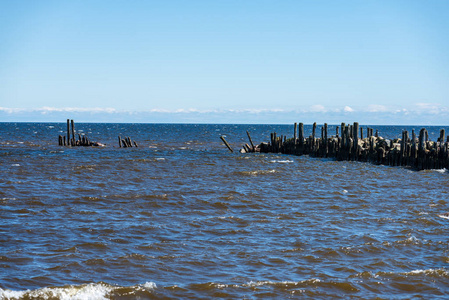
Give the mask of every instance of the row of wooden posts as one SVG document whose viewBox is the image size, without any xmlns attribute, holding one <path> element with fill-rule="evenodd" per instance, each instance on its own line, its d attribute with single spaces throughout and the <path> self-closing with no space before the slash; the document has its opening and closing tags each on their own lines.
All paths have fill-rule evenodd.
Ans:
<svg viewBox="0 0 449 300">
<path fill-rule="evenodd" d="M 65 136 L 59 135 L 58 140 L 58 144 L 61 146 L 98 146 L 99 143 L 94 142 L 90 141 L 88 137 L 85 135 L 75 134 L 75 128 L 74 121 L 69 119 L 67 119 L 67 135 Z M 78 139 L 75 139 L 77 135 Z"/>
<path fill-rule="evenodd" d="M 67 136 L 58 135 L 58 142 L 59 146 L 73 146 L 71 147 L 78 146 L 106 146 L 98 142 L 94 142 L 89 139 L 86 135 L 75 134 L 75 125 L 73 120 L 67 119 Z M 119 147 L 127 148 L 130 147 L 138 147 L 137 141 L 132 141 L 130 137 L 127 137 L 123 139 L 119 135 Z M 76 136 L 78 137 L 76 140 Z"/>
<path fill-rule="evenodd" d="M 118 136 L 119 143 L 119 147 L 127 148 L 128 147 L 138 147 L 138 144 L 134 141 L 132 141 L 130 137 L 127 137 L 123 139 L 122 140 L 121 136 Z"/>
<path fill-rule="evenodd" d="M 367 127 L 365 138 L 363 128 L 355 121 L 351 126 L 341 122 L 341 127 L 337 126 L 335 135 L 330 136 L 328 132 L 328 125 L 324 124 L 321 129 L 321 137 L 316 139 L 316 123 L 313 124 L 312 133 L 309 137 L 304 136 L 304 123 L 295 123 L 293 139 L 271 132 L 271 141 L 254 146 L 248 131 L 247 133 L 252 146 L 244 145 L 241 152 L 245 153 L 250 152 L 277 153 L 300 155 L 309 155 L 315 157 L 323 157 L 334 158 L 340 161 L 360 161 L 392 166 L 406 166 L 417 170 L 449 168 L 449 136 L 445 137 L 445 130 L 441 128 L 439 137 L 436 142 L 430 140 L 426 129 L 422 128 L 417 135 L 413 129 L 410 136 L 407 130 L 402 130 L 402 138 L 390 140 L 380 137 L 377 130 L 374 135 L 372 128 Z M 232 150 L 228 143 L 222 138 L 228 148 Z"/>
</svg>

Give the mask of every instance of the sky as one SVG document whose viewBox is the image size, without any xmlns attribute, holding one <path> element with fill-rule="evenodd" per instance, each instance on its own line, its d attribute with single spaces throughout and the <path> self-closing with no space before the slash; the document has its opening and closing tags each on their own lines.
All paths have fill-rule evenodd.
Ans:
<svg viewBox="0 0 449 300">
<path fill-rule="evenodd" d="M 276 1 L 272 0 L 156 1 L 82 1 L 12 1 L 0 0 L 0 121 L 63 122 L 69 117 L 81 122 L 204 123 L 236 123 L 277 124 L 325 122 L 332 124 L 357 121 L 362 124 L 397 125 L 449 125 L 449 0 L 420 1 L 380 0 L 337 1 L 311 0 Z"/>
</svg>

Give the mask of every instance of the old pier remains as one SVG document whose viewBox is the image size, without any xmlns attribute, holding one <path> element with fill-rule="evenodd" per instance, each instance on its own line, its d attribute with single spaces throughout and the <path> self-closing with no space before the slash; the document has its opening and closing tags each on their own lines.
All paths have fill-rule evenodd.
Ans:
<svg viewBox="0 0 449 300">
<path fill-rule="evenodd" d="M 247 151 L 246 147 L 241 152 L 248 152 L 279 153 L 297 155 L 309 155 L 313 157 L 334 158 L 339 161 L 358 161 L 391 166 L 400 166 L 409 167 L 417 170 L 449 168 L 449 136 L 445 137 L 445 130 L 441 128 L 439 137 L 437 141 L 430 141 L 427 130 L 423 127 L 417 135 L 413 129 L 410 136 L 409 131 L 403 130 L 401 139 L 385 139 L 379 136 L 377 129 L 373 135 L 373 129 L 368 127 L 365 130 L 365 135 L 362 127 L 355 121 L 351 126 L 344 123 L 336 127 L 335 135 L 329 135 L 327 123 L 321 127 L 321 136 L 316 138 L 316 123 L 313 124 L 312 133 L 309 137 L 304 136 L 304 123 L 295 123 L 293 138 L 289 138 L 272 133 L 270 142 L 262 143 L 255 147 L 255 151 Z"/>
<path fill-rule="evenodd" d="M 98 142 L 94 142 L 89 139 L 86 134 L 76 134 L 75 131 L 75 125 L 73 120 L 67 119 L 67 134 L 66 136 L 60 135 L 58 137 L 58 142 L 59 146 L 73 146 L 71 147 L 78 146 L 104 146 Z"/>
</svg>

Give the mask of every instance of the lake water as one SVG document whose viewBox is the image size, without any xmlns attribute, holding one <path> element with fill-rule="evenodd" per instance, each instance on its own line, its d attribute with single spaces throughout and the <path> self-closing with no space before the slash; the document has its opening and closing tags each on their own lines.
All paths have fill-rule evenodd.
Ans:
<svg viewBox="0 0 449 300">
<path fill-rule="evenodd" d="M 247 141 L 246 130 L 250 132 L 255 143 L 269 142 L 271 132 L 293 136 L 293 125 L 100 124 L 75 123 L 77 133 L 87 134 L 92 140 L 105 143 L 107 147 L 58 147 L 58 134 L 65 135 L 66 123 L 0 123 L 0 299 L 211 299 L 308 298 L 312 299 L 347 298 L 417 298 L 447 299 L 449 295 L 449 220 L 437 216 L 449 210 L 449 174 L 447 170 L 414 171 L 406 168 L 381 166 L 357 162 L 338 162 L 334 160 L 273 154 L 250 154 L 230 153 L 218 138 L 223 134 L 236 151 Z M 383 137 L 398 138 L 402 129 L 419 131 L 421 127 L 373 126 Z M 139 148 L 118 148 L 118 135 L 129 136 L 138 143 Z M 440 127 L 427 127 L 432 141 L 438 137 Z M 306 137 L 311 133 L 311 125 L 305 125 Z"/>
</svg>

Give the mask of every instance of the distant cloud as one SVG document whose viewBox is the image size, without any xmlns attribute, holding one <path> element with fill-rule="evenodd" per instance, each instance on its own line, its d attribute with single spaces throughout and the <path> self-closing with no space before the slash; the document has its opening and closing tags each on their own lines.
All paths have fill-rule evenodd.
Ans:
<svg viewBox="0 0 449 300">
<path fill-rule="evenodd" d="M 448 112 L 449 110 L 449 108 L 447 107 L 443 107 L 441 104 L 437 103 L 415 103 L 413 108 L 412 108 L 415 112 L 420 113 L 441 114 L 439 113 Z"/>
<path fill-rule="evenodd" d="M 313 112 L 325 112 L 328 110 L 322 105 L 313 105 L 310 107 L 310 111 Z"/>
<path fill-rule="evenodd" d="M 449 116 L 449 107 L 436 103 L 415 103 L 406 107 L 388 106 L 373 104 L 362 107 L 345 106 L 341 107 L 324 106 L 319 104 L 308 107 L 302 107 L 286 109 L 278 108 L 253 108 L 231 109 L 207 109 L 185 108 L 174 109 L 156 108 L 145 110 L 119 110 L 112 108 L 101 108 L 71 107 L 60 108 L 54 107 L 28 108 L 30 109 L 0 107 L 0 121 L 5 122 L 63 122 L 68 118 L 77 120 L 79 122 L 111 122 L 176 123 L 221 123 L 284 124 L 295 122 L 301 122 L 307 124 L 315 122 L 319 123 L 338 124 L 342 122 L 357 122 L 372 125 L 378 124 L 383 125 L 435 125 L 448 124 Z"/>
<path fill-rule="evenodd" d="M 385 106 L 383 105 L 371 104 L 367 106 L 367 111 L 370 112 L 387 112 L 388 110 L 389 109 Z"/>
<path fill-rule="evenodd" d="M 354 109 L 348 106 L 345 106 L 344 108 L 344 112 L 354 112 Z"/>
</svg>

